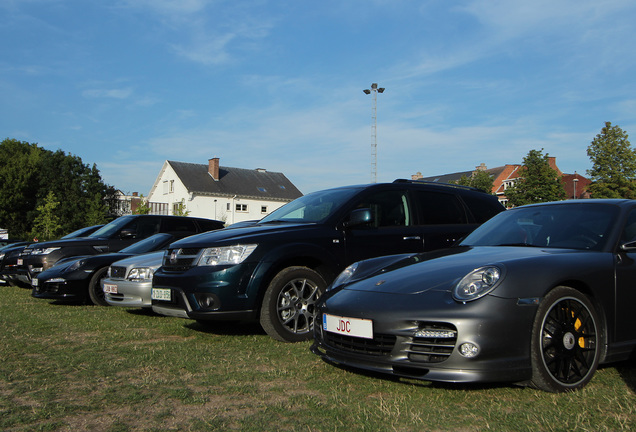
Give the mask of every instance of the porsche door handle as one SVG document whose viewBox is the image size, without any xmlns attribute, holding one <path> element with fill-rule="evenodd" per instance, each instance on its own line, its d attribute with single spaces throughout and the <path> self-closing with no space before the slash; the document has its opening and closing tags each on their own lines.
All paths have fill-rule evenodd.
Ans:
<svg viewBox="0 0 636 432">
<path fill-rule="evenodd" d="M 419 236 L 406 236 L 402 238 L 404 239 L 402 240 L 421 240 L 421 237 Z"/>
</svg>

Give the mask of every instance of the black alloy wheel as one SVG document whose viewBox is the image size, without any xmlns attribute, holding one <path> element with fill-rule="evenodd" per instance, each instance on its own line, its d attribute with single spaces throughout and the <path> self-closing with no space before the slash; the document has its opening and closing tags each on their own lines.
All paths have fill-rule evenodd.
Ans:
<svg viewBox="0 0 636 432">
<path fill-rule="evenodd" d="M 532 333 L 531 354 L 533 375 L 531 385 L 536 388 L 551 392 L 560 392 L 580 389 L 590 381 L 598 367 L 601 343 L 597 314 L 590 300 L 580 292 L 568 287 L 557 287 L 546 295 L 537 312 Z"/>
<path fill-rule="evenodd" d="M 95 272 L 90 281 L 88 286 L 89 296 L 93 304 L 101 306 L 109 306 L 105 299 L 105 294 L 101 285 L 101 281 L 105 278 L 107 273 L 108 267 L 103 267 Z"/>
<path fill-rule="evenodd" d="M 296 342 L 308 340 L 313 337 L 313 327 L 316 302 L 325 290 L 326 284 L 321 276 L 315 271 L 306 267 L 288 267 L 276 275 L 269 285 L 264 297 L 261 312 L 260 323 L 264 330 L 274 339 L 286 342 Z"/>
</svg>

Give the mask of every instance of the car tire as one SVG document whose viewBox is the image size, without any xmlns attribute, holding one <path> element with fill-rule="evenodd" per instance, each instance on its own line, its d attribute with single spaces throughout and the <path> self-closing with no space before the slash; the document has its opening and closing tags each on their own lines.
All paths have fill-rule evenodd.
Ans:
<svg viewBox="0 0 636 432">
<path fill-rule="evenodd" d="M 278 273 L 271 281 L 265 293 L 261 310 L 260 319 L 261 327 L 274 339 L 285 342 L 297 342 L 309 340 L 313 337 L 313 328 L 316 302 L 326 288 L 326 283 L 319 273 L 307 267 L 294 266 L 286 268 Z"/>
<path fill-rule="evenodd" d="M 591 301 L 582 293 L 572 288 L 560 286 L 547 293 L 537 311 L 532 331 L 531 350 L 532 376 L 530 386 L 549 392 L 562 392 L 580 389 L 590 381 L 598 366 L 602 343 L 598 315 Z"/>
<path fill-rule="evenodd" d="M 101 306 L 109 306 L 105 299 L 105 294 L 101 286 L 101 280 L 105 278 L 108 267 L 103 267 L 105 268 L 98 269 L 91 278 L 88 288 L 90 300 L 91 300 L 93 304 Z"/>
</svg>

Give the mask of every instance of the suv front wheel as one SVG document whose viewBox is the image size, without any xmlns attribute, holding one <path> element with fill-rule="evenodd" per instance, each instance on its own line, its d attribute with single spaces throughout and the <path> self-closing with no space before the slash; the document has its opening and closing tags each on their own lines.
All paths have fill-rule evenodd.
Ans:
<svg viewBox="0 0 636 432">
<path fill-rule="evenodd" d="M 326 284 L 321 276 L 315 271 L 306 267 L 295 266 L 286 268 L 278 273 L 271 281 L 265 293 L 260 318 L 261 327 L 274 339 L 285 342 L 297 342 L 311 339 L 313 335 L 313 324 L 316 301 L 325 290 Z"/>
</svg>

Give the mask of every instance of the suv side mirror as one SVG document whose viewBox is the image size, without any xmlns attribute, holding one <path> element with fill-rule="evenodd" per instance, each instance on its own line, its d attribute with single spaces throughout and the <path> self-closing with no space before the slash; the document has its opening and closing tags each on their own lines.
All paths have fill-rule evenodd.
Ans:
<svg viewBox="0 0 636 432">
<path fill-rule="evenodd" d="M 352 227 L 370 223 L 373 221 L 371 210 L 368 208 L 363 208 L 359 209 L 356 209 L 351 212 L 349 219 L 349 221 L 345 223 L 345 227 Z"/>
<path fill-rule="evenodd" d="M 128 229 L 123 229 L 120 233 L 120 238 L 123 239 L 128 239 L 135 238 L 136 236 L 136 230 L 131 228 L 126 228 Z"/>
</svg>

